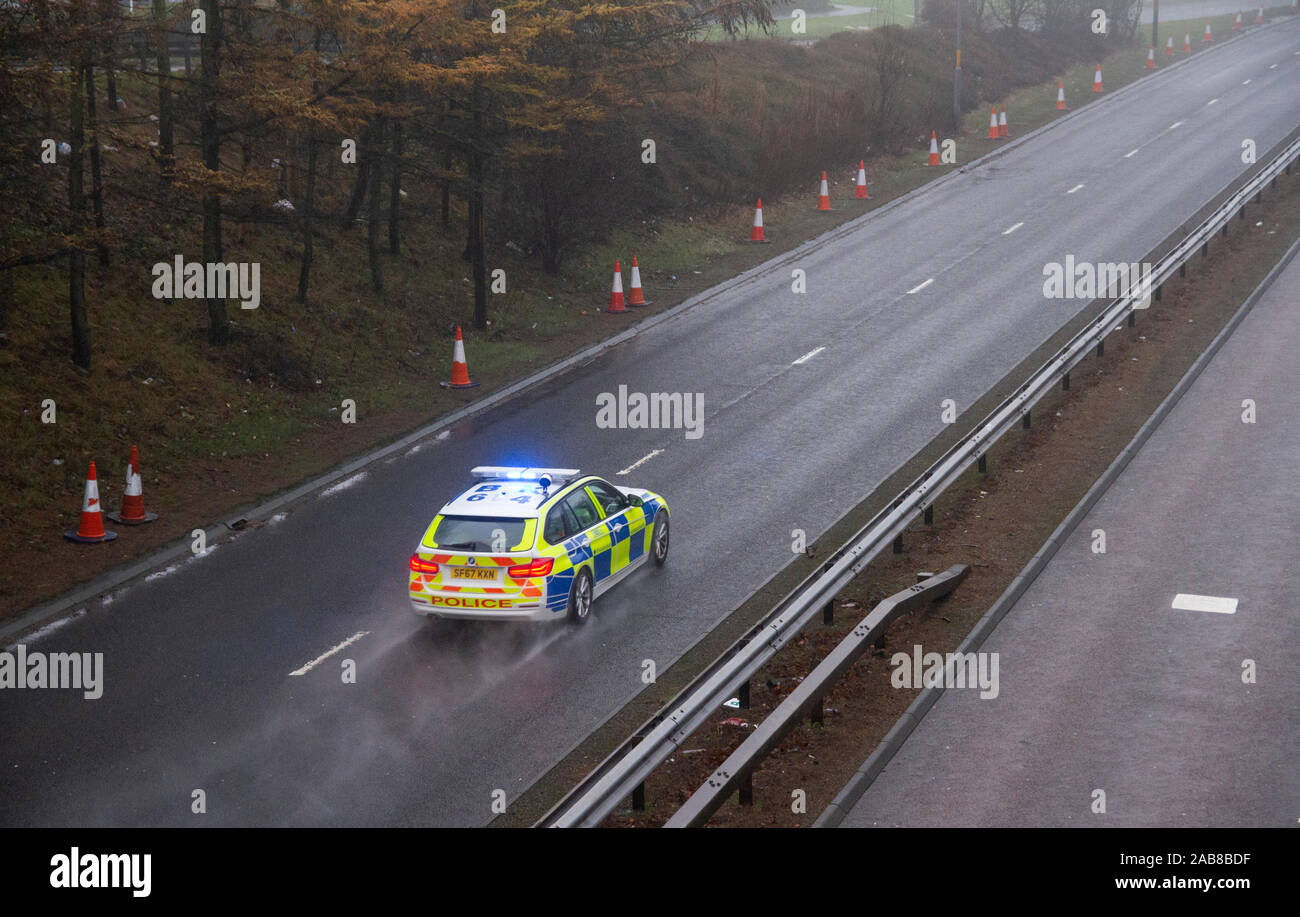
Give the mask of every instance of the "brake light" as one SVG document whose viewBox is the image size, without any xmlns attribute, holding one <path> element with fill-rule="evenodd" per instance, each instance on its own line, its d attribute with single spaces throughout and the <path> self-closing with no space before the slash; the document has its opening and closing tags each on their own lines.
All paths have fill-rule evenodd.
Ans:
<svg viewBox="0 0 1300 917">
<path fill-rule="evenodd" d="M 438 563 L 422 560 L 417 553 L 410 556 L 409 567 L 412 572 L 430 574 L 437 573 L 439 569 Z"/>
<path fill-rule="evenodd" d="M 508 577 L 519 579 L 550 575 L 553 566 L 554 558 L 537 558 L 528 563 L 510 566 L 507 571 Z"/>
</svg>

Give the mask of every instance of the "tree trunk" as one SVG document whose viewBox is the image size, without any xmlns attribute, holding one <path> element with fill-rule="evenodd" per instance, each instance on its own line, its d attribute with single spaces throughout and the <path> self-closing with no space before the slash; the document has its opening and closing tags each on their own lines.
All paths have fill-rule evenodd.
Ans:
<svg viewBox="0 0 1300 917">
<path fill-rule="evenodd" d="M 309 146 L 305 194 L 301 214 L 303 238 L 300 271 L 297 296 L 297 301 L 301 303 L 306 301 L 313 258 L 315 189 L 317 175 L 318 145 L 314 132 L 309 137 Z"/>
<path fill-rule="evenodd" d="M 69 258 L 69 298 L 72 345 L 72 362 L 83 369 L 89 369 L 91 365 L 91 335 L 88 320 L 85 292 L 85 257 L 80 245 L 80 237 L 84 231 L 84 215 L 85 211 L 83 165 L 84 148 L 83 79 L 83 67 L 81 53 L 77 50 L 70 62 L 69 83 L 69 108 L 71 153 L 69 157 L 69 232 L 74 246 Z M 84 7 L 74 2 L 72 15 L 74 34 L 79 31 L 78 26 L 84 26 Z"/>
<path fill-rule="evenodd" d="M 384 121 L 381 117 L 376 123 L 372 140 L 372 159 L 375 165 L 370 169 L 367 195 L 369 199 L 367 226 L 367 240 L 372 287 L 376 293 L 382 293 L 384 285 L 382 259 L 380 254 L 381 188 L 381 169 L 377 167 L 384 134 Z"/>
<path fill-rule="evenodd" d="M 219 132 L 216 92 L 216 85 L 220 75 L 219 51 L 222 39 L 221 0 L 200 0 L 206 16 L 206 30 L 200 38 L 201 70 L 200 97 L 200 143 L 205 167 L 214 174 L 219 171 L 221 138 Z M 222 240 L 222 205 L 220 193 L 208 188 L 203 195 L 203 260 L 207 263 L 219 263 L 223 261 Z M 225 300 L 209 296 L 207 302 L 209 317 L 209 342 L 215 345 L 223 344 L 229 337 L 229 322 Z"/>
<path fill-rule="evenodd" d="M 450 189 L 451 185 L 450 172 L 453 165 L 453 154 L 450 145 L 444 153 L 443 163 L 444 173 L 441 183 L 441 223 L 444 228 L 450 228 Z"/>
<path fill-rule="evenodd" d="M 109 267 L 109 255 L 107 246 L 103 239 L 103 231 L 106 225 L 104 214 L 102 177 L 100 157 L 100 146 L 95 95 L 94 62 L 88 59 L 84 67 L 84 73 L 86 97 L 86 109 L 90 138 L 89 144 L 92 182 L 92 202 L 95 226 L 99 231 L 96 246 L 100 267 Z"/>
<path fill-rule="evenodd" d="M 153 0 L 153 12 L 158 79 L 159 131 L 159 159 L 160 177 L 164 185 L 171 185 L 174 169 L 174 146 L 171 95 L 169 84 L 170 78 L 170 54 L 167 24 L 166 0 Z"/>
<path fill-rule="evenodd" d="M 391 127 L 391 151 L 392 165 L 390 181 L 390 198 L 388 218 L 388 233 L 390 254 L 400 255 L 400 207 L 403 139 L 401 121 L 393 120 Z"/>
<path fill-rule="evenodd" d="M 354 225 L 365 197 L 369 185 L 371 160 L 372 156 L 371 143 L 372 129 L 370 125 L 366 125 L 361 134 L 358 144 L 359 167 L 350 196 L 348 205 L 345 211 L 342 222 L 342 228 L 347 229 Z"/>
<path fill-rule="evenodd" d="M 470 237 L 470 248 L 475 307 L 474 314 L 474 325 L 477 330 L 487 329 L 487 292 L 485 254 L 485 190 L 484 186 L 485 156 L 476 146 L 470 154 L 470 198 L 471 202 Z M 475 137 L 481 136 L 481 115 L 475 111 Z"/>
</svg>

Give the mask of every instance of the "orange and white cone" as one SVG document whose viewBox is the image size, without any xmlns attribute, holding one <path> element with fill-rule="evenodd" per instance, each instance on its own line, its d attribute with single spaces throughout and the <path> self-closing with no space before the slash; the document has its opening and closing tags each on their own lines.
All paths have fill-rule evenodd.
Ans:
<svg viewBox="0 0 1300 917">
<path fill-rule="evenodd" d="M 1242 29 L 1242 13 L 1240 10 L 1236 15 L 1235 21 L 1233 27 L 1233 31 L 1238 31 Z"/>
<path fill-rule="evenodd" d="M 1145 66 L 1145 69 L 1155 69 L 1154 45 L 1149 47 L 1148 55 Z"/>
<path fill-rule="evenodd" d="M 106 514 L 109 519 L 116 523 L 130 525 L 144 524 L 156 520 L 158 514 L 147 512 L 144 507 L 142 488 L 142 478 L 137 447 L 132 445 L 126 473 L 126 481 L 121 512 Z"/>
<path fill-rule="evenodd" d="M 1257 16 L 1255 24 L 1259 25 L 1264 23 L 1264 11 L 1262 5 L 1258 10 Z"/>
<path fill-rule="evenodd" d="M 765 236 L 762 204 L 761 197 L 757 199 L 755 212 L 749 241 L 752 242 L 762 243 L 766 242 Z"/>
<path fill-rule="evenodd" d="M 936 133 L 932 131 L 928 162 L 928 165 L 933 166 L 940 165 L 940 161 Z"/>
<path fill-rule="evenodd" d="M 609 304 L 605 311 L 610 314 L 617 314 L 626 312 L 624 295 L 621 274 L 620 262 L 616 260 Z"/>
<path fill-rule="evenodd" d="M 1166 56 L 1174 56 L 1174 46 L 1173 37 L 1169 36 L 1167 40 L 1165 51 Z"/>
<path fill-rule="evenodd" d="M 633 254 L 630 279 L 630 287 L 628 292 L 627 305 L 635 307 L 647 306 L 651 303 L 644 299 L 637 257 Z"/>
<path fill-rule="evenodd" d="M 103 515 L 99 497 L 96 469 L 93 460 L 89 465 L 88 476 L 86 482 L 79 525 L 75 531 L 68 531 L 63 534 L 66 539 L 79 543 L 98 543 L 114 540 L 117 536 L 117 532 L 106 532 L 103 525 Z"/>
<path fill-rule="evenodd" d="M 1190 33 L 1185 33 L 1185 38 L 1184 45 L 1183 49 L 1184 53 L 1191 53 Z"/>
<path fill-rule="evenodd" d="M 1007 119 L 1005 110 L 1005 106 L 1002 106 L 999 113 L 999 137 L 1004 138 L 1009 137 L 1009 133 Z"/>
<path fill-rule="evenodd" d="M 1103 92 L 1103 88 L 1101 64 L 1098 62 L 1095 72 L 1092 91 L 1095 93 L 1099 93 Z"/>
<path fill-rule="evenodd" d="M 869 194 L 867 189 L 864 160 L 860 160 L 859 169 L 858 168 L 855 190 L 855 199 L 869 199 Z"/>
<path fill-rule="evenodd" d="M 827 174 L 823 169 L 821 176 L 817 211 L 829 211 L 832 209 L 830 203 L 828 188 Z"/>
<path fill-rule="evenodd" d="M 1212 36 L 1211 25 L 1207 21 L 1204 34 L 1202 39 L 1202 43 L 1210 43 L 1213 41 Z"/>
<path fill-rule="evenodd" d="M 1067 110 L 1067 107 L 1064 94 L 1063 81 L 1058 79 L 1058 96 L 1056 106 L 1056 110 L 1061 111 Z"/>
<path fill-rule="evenodd" d="M 997 112 L 996 106 L 991 107 L 990 120 L 988 134 L 988 139 L 996 139 L 999 137 Z"/>
<path fill-rule="evenodd" d="M 457 325 L 453 353 L 453 365 L 450 381 L 439 382 L 441 386 L 447 388 L 467 388 L 476 386 L 480 383 L 473 381 L 469 377 L 461 328 Z"/>
</svg>

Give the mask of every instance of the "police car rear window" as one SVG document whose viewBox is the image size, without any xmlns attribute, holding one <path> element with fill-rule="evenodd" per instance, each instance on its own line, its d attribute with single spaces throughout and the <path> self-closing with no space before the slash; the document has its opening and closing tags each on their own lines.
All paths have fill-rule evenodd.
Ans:
<svg viewBox="0 0 1300 917">
<path fill-rule="evenodd" d="M 443 516 L 432 536 L 438 547 L 446 549 L 457 549 L 469 551 L 500 551 L 507 550 L 517 545 L 523 540 L 526 520 L 515 518 L 476 517 L 448 515 Z"/>
</svg>

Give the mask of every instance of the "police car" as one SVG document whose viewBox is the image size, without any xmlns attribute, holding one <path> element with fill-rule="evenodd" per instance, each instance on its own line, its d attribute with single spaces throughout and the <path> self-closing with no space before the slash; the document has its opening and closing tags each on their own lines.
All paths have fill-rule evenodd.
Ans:
<svg viewBox="0 0 1300 917">
<path fill-rule="evenodd" d="M 434 518 L 409 561 L 409 598 L 415 613 L 429 617 L 502 620 L 549 620 L 564 617 L 579 624 L 588 618 L 593 600 L 651 559 L 659 566 L 666 562 L 669 544 L 669 511 L 662 496 L 645 489 L 616 486 L 599 477 L 567 469 L 480 466 L 470 471 L 477 484 L 449 503 Z"/>
</svg>

